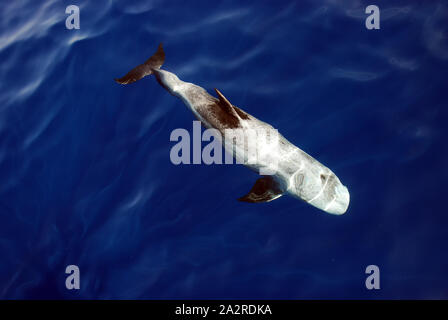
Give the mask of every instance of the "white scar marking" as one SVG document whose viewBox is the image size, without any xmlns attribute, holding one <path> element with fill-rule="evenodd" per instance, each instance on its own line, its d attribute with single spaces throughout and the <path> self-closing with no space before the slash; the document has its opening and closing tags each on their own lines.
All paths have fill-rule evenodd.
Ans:
<svg viewBox="0 0 448 320">
<path fill-rule="evenodd" d="M 321 196 L 327 184 L 329 179 L 326 179 L 325 183 L 318 194 L 310 200 L 307 202 L 311 203 L 319 197 Z M 321 170 L 320 174 L 324 173 Z"/>
<path fill-rule="evenodd" d="M 336 199 L 336 196 L 334 196 L 332 200 L 333 201 L 331 201 L 325 206 L 324 210 L 327 210 L 330 206 L 331 208 L 331 206 Z"/>
<path fill-rule="evenodd" d="M 300 164 L 300 168 L 293 173 L 289 178 L 289 183 L 288 190 L 289 190 L 294 187 L 294 188 L 296 187 L 294 181 L 295 177 L 299 171 L 300 172 L 303 168 L 304 166 L 304 162 L 301 162 Z"/>
</svg>

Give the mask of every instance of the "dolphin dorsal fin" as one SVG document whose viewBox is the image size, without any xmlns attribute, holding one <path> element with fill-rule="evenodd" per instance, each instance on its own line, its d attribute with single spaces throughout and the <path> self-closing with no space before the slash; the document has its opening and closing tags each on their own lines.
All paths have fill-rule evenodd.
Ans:
<svg viewBox="0 0 448 320">
<path fill-rule="evenodd" d="M 214 89 L 218 96 L 219 101 L 219 105 L 228 113 L 238 118 L 238 114 L 235 111 L 233 106 L 224 96 L 217 88 Z"/>
<path fill-rule="evenodd" d="M 220 101 L 230 106 L 231 108 L 232 106 L 232 105 L 219 90 L 215 88 L 215 90 L 218 96 Z"/>
<path fill-rule="evenodd" d="M 238 199 L 240 201 L 254 203 L 264 202 L 268 202 L 274 200 L 278 198 L 283 194 L 283 190 L 276 180 L 274 180 L 272 176 L 264 176 L 266 177 L 259 178 L 254 185 L 248 194 Z"/>
<path fill-rule="evenodd" d="M 242 110 L 235 106 L 231 104 L 219 90 L 215 88 L 215 90 L 219 98 L 219 105 L 228 113 L 241 119 L 242 120 L 246 120 L 250 119 L 248 114 Z"/>
</svg>

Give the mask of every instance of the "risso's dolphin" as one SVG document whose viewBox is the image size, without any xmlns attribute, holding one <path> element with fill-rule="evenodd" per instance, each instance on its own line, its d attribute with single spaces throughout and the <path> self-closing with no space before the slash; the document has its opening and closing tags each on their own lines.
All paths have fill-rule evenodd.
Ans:
<svg viewBox="0 0 448 320">
<path fill-rule="evenodd" d="M 329 213 L 339 215 L 344 214 L 348 207 L 350 199 L 348 190 L 331 170 L 291 143 L 278 133 L 278 143 L 274 147 L 267 143 L 261 144 L 253 140 L 249 134 L 243 139 L 227 139 L 229 129 L 243 132 L 251 130 L 270 132 L 276 131 L 272 126 L 256 118 L 230 103 L 221 92 L 216 89 L 217 98 L 213 97 L 204 89 L 194 84 L 182 81 L 175 74 L 161 69 L 165 56 L 161 43 L 155 54 L 144 63 L 134 68 L 121 78 L 114 80 L 121 84 L 128 84 L 136 81 L 148 75 L 154 74 L 159 84 L 171 94 L 181 99 L 206 128 L 215 128 L 226 138 L 222 141 L 224 148 L 238 160 L 250 168 L 259 172 L 272 172 L 258 179 L 248 194 L 238 200 L 248 202 L 266 202 L 271 201 L 287 193 Z M 248 147 L 255 145 L 256 158 L 249 163 L 247 156 Z"/>
</svg>

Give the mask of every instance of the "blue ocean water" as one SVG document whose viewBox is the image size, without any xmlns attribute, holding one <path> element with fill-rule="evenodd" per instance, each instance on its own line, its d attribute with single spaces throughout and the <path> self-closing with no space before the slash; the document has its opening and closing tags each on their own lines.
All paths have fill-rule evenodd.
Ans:
<svg viewBox="0 0 448 320">
<path fill-rule="evenodd" d="M 0 279 L 0 299 L 56 298 L 73 299 L 194 299 L 198 298 L 305 299 L 411 299 L 448 298 L 448 281 L 446 183 L 448 176 L 446 138 L 448 47 L 448 5 L 440 1 L 374 1 L 381 11 L 381 30 L 365 29 L 365 8 L 372 2 L 353 0 L 257 1 L 250 4 L 239 1 L 23 1 L 0 2 Z M 170 161 L 170 132 L 176 128 L 192 129 L 193 116 L 181 101 L 170 95 L 150 77 L 124 87 L 112 81 L 147 59 L 162 41 L 167 55 L 164 68 L 212 92 L 216 86 L 231 102 L 278 129 L 286 138 L 331 168 L 350 190 L 351 204 L 345 216 L 332 216 L 288 196 L 265 204 L 249 204 L 236 201 L 250 190 L 258 175 L 238 165 L 173 165 Z M 81 271 L 81 290 L 65 289 L 65 267 L 74 263 Z M 66 7 L 72 3 L 80 7 L 80 30 L 69 30 L 65 28 Z M 365 268 L 372 264 L 380 267 L 381 290 L 367 290 Z"/>
</svg>

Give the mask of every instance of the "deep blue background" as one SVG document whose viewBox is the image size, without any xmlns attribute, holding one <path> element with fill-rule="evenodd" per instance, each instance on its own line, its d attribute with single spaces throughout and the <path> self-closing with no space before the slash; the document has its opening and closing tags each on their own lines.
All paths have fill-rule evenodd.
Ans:
<svg viewBox="0 0 448 320">
<path fill-rule="evenodd" d="M 448 298 L 447 171 L 446 127 L 448 52 L 448 6 L 440 1 L 374 1 L 381 8 L 381 29 L 369 31 L 364 27 L 366 1 L 311 1 L 285 2 L 257 1 L 250 5 L 235 1 L 131 1 L 26 1 L 0 1 L 0 298 L 288 298 Z M 173 166 L 169 158 L 171 130 L 180 127 L 191 131 L 193 116 L 180 100 L 173 98 L 150 77 L 126 87 L 112 81 L 149 57 L 161 41 L 166 47 L 166 69 L 209 90 L 219 88 L 233 103 L 279 129 L 284 136 L 333 170 L 351 192 L 351 206 L 344 216 L 332 216 L 288 196 L 269 203 L 254 205 L 236 201 L 250 189 L 258 175 L 239 165 L 207 165 Z M 81 291 L 68 291 L 65 287 L 65 266 L 76 263 L 81 271 Z M 371 263 L 381 267 L 381 290 L 368 291 L 365 287 L 365 267 Z M 76 3 L 81 9 L 81 30 L 65 29 L 65 6 Z"/>
</svg>

